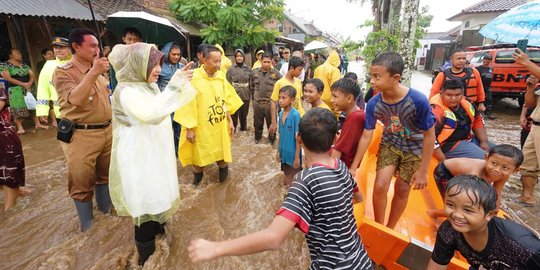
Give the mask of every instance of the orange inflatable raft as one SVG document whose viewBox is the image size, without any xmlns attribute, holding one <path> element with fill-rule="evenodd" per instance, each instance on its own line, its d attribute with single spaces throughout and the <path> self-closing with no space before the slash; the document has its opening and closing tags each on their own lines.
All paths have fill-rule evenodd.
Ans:
<svg viewBox="0 0 540 270">
<path fill-rule="evenodd" d="M 443 209 L 443 203 L 435 183 L 432 173 L 437 163 L 435 159 L 432 159 L 429 170 L 428 187 L 422 190 L 412 190 L 410 194 L 407 208 L 394 230 L 377 223 L 373 219 L 372 196 L 373 185 L 375 178 L 377 154 L 382 135 L 382 126 L 377 125 L 372 141 L 357 172 L 356 177 L 359 188 L 364 196 L 364 202 L 354 206 L 354 213 L 362 240 L 370 258 L 378 265 L 382 266 L 389 270 L 398 269 L 420 269 L 425 270 L 429 261 L 436 237 L 436 229 L 431 219 L 425 212 L 429 209 Z M 448 269 L 469 269 L 469 265 L 464 258 L 458 255 L 449 264 Z M 393 195 L 393 183 L 388 193 L 390 200 Z M 386 214 L 390 212 L 390 201 L 389 199 Z M 504 214 L 499 210 L 499 215 Z"/>
</svg>

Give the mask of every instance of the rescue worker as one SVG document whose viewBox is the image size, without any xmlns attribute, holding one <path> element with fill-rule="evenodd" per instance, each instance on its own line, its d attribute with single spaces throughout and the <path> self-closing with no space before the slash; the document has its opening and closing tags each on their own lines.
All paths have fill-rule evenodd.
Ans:
<svg viewBox="0 0 540 270">
<path fill-rule="evenodd" d="M 240 120 L 240 131 L 247 131 L 247 117 L 249 110 L 249 105 L 251 97 L 250 92 L 250 75 L 252 70 L 245 65 L 245 56 L 243 50 L 237 49 L 234 54 L 235 58 L 235 65 L 228 70 L 226 74 L 227 81 L 232 84 L 236 92 L 243 102 L 243 104 L 235 113 L 231 115 L 233 123 L 235 130 L 237 129 L 238 120 Z"/>
<path fill-rule="evenodd" d="M 490 148 L 482 116 L 476 109 L 474 105 L 463 96 L 464 88 L 462 81 L 458 79 L 445 80 L 440 93 L 431 98 L 430 102 L 436 121 L 435 125 L 436 143 L 440 146 L 434 150 L 434 156 L 440 161 L 446 159 L 460 157 L 483 159 Z M 472 137 L 471 130 L 474 135 Z"/>
<path fill-rule="evenodd" d="M 252 71 L 251 78 L 250 88 L 253 95 L 254 102 L 253 106 L 254 112 L 253 112 L 255 136 L 255 143 L 259 143 L 262 138 L 265 120 L 268 131 L 272 122 L 271 109 L 271 97 L 275 83 L 282 77 L 276 69 L 272 68 L 272 56 L 268 53 L 264 53 L 262 56 L 261 67 Z M 269 133 L 268 137 L 272 145 L 276 137 L 274 133 Z"/>
<path fill-rule="evenodd" d="M 317 78 L 324 82 L 324 88 L 321 100 L 327 104 L 333 110 L 333 104 L 331 101 L 332 96 L 330 87 L 333 83 L 341 78 L 341 74 L 338 68 L 340 65 L 340 57 L 338 53 L 334 49 L 330 54 L 328 58 L 325 63 L 321 65 L 314 69 L 314 74 L 313 78 Z"/>
<path fill-rule="evenodd" d="M 243 103 L 231 84 L 227 82 L 224 74 L 220 71 L 221 53 L 219 49 L 214 46 L 208 46 L 204 51 L 204 65 L 194 71 L 191 83 L 197 91 L 197 97 L 185 106 L 176 111 L 174 120 L 181 124 L 182 128 L 178 155 L 182 166 L 193 165 L 194 179 L 193 184 L 197 185 L 202 181 L 204 167 L 212 163 L 217 162 L 219 169 L 219 181 L 224 182 L 228 176 L 228 165 L 232 160 L 230 136 L 234 130 L 231 116 Z"/>
<path fill-rule="evenodd" d="M 492 82 L 493 76 L 493 69 L 490 65 L 492 60 L 492 56 L 488 53 L 483 55 L 483 61 L 482 65 L 476 67 L 480 75 L 485 95 L 485 106 L 486 108 L 484 116 L 491 120 L 495 120 L 492 116 L 492 111 L 493 101 L 490 87 Z"/>
<path fill-rule="evenodd" d="M 109 97 L 108 83 L 103 74 L 109 71 L 109 63 L 106 57 L 99 57 L 100 53 L 99 43 L 94 32 L 84 28 L 76 28 L 70 32 L 68 41 L 73 55 L 72 59 L 55 70 L 53 77 L 53 85 L 57 91 L 61 120 L 58 124 L 58 138 L 63 139 L 60 143 L 67 161 L 69 194 L 73 198 L 83 232 L 91 227 L 93 219 L 93 206 L 92 199 L 95 191 L 98 209 L 104 213 L 109 213 L 111 206 L 108 184 L 109 167 L 112 141 L 112 133 L 111 122 L 112 112 Z"/>
<path fill-rule="evenodd" d="M 67 38 L 59 37 L 55 37 L 52 42 L 55 59 L 46 62 L 39 76 L 37 88 L 37 96 L 36 115 L 42 124 L 48 125 L 48 118 L 50 115 L 52 126 L 57 127 L 57 120 L 60 116 L 60 108 L 58 102 L 58 95 L 52 83 L 53 74 L 57 67 L 58 66 L 65 63 L 71 59 L 72 55 L 69 46 Z"/>
<path fill-rule="evenodd" d="M 465 97 L 475 104 L 480 112 L 484 112 L 486 109 L 484 104 L 485 100 L 485 94 L 481 79 L 480 73 L 473 67 L 466 66 L 466 54 L 464 49 L 458 48 L 453 51 L 450 56 L 450 60 L 452 65 L 451 67 L 443 70 L 437 75 L 432 85 L 430 96 L 431 98 L 440 92 L 442 86 L 445 80 L 457 79 L 462 80 L 466 88 L 464 93 Z"/>
</svg>

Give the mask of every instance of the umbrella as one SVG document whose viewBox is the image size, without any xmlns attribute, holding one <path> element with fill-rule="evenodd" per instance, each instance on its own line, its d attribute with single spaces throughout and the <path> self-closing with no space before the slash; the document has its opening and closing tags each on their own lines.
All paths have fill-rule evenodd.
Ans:
<svg viewBox="0 0 540 270">
<path fill-rule="evenodd" d="M 324 49 L 329 47 L 329 46 L 322 42 L 315 40 L 309 43 L 304 47 L 304 51 L 308 51 L 320 49 Z"/>
<path fill-rule="evenodd" d="M 517 43 L 518 40 L 523 39 L 528 39 L 528 45 L 540 46 L 540 1 L 534 1 L 515 7 L 500 15 L 483 27 L 479 32 L 485 37 L 493 39 L 497 42 Z"/>
<path fill-rule="evenodd" d="M 175 42 L 184 41 L 185 37 L 180 28 L 176 26 L 167 19 L 144 12 L 127 12 L 121 11 L 107 16 L 107 21 L 106 25 L 107 29 L 116 34 L 123 35 L 125 27 L 135 27 L 141 32 L 143 41 L 149 43 L 160 45 L 164 45 L 165 43 L 173 41 Z"/>
</svg>

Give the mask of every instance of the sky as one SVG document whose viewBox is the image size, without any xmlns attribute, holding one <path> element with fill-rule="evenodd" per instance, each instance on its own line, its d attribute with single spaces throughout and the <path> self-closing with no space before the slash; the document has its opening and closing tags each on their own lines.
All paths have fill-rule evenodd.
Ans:
<svg viewBox="0 0 540 270">
<path fill-rule="evenodd" d="M 360 4 L 360 0 L 350 3 L 346 0 L 285 0 L 286 7 L 293 15 L 304 18 L 307 21 L 313 21 L 316 26 L 322 30 L 333 34 L 338 32 L 345 38 L 349 37 L 353 40 L 361 40 L 366 36 L 370 29 L 368 28 L 359 28 L 358 26 L 362 24 L 367 20 L 373 20 L 370 5 L 371 1 L 366 0 L 364 5 Z M 420 6 L 429 6 L 429 13 L 434 16 L 431 26 L 428 28 L 428 32 L 445 32 L 460 24 L 459 22 L 450 22 L 445 19 L 459 13 L 464 9 L 481 1 L 482 0 L 456 0 L 446 1 L 420 0 Z"/>
</svg>

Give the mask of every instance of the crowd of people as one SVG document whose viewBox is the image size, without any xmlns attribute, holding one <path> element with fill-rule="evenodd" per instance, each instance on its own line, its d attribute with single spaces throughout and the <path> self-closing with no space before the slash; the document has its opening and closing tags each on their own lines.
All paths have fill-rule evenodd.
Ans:
<svg viewBox="0 0 540 270">
<path fill-rule="evenodd" d="M 52 41 L 54 60 L 48 51 L 42 51 L 45 62 L 38 77 L 36 105 L 32 114 L 25 98 L 32 90 L 36 77 L 17 49 L 12 49 L 8 60 L 0 69 L 9 86 L 0 89 L 0 123 L 1 159 L 0 184 L 5 194 L 4 210 L 13 206 L 17 197 L 26 195 L 23 152 L 19 136 L 25 132 L 22 120 L 33 115 L 36 129 L 54 126 L 67 162 L 68 190 L 78 215 L 81 231 L 86 231 L 93 225 L 93 195 L 99 211 L 109 214 L 113 206 L 119 216 L 131 216 L 134 226 L 134 236 L 141 266 L 155 252 L 155 236 L 165 233 L 166 221 L 176 212 L 180 203 L 176 160 L 193 169 L 193 186 L 198 187 L 203 180 L 206 167 L 216 162 L 218 167 L 218 182 L 227 181 L 232 160 L 231 138 L 235 132 L 247 131 L 250 103 L 253 108 L 254 144 L 262 143 L 266 126 L 268 142 L 277 146 L 277 164 L 284 173 L 283 183 L 290 190 L 271 224 L 263 230 L 231 240 L 216 242 L 201 239 L 193 240 L 188 247 L 192 261 L 202 261 L 224 256 L 249 254 L 278 248 L 292 229 L 298 228 L 305 234 L 311 256 L 311 269 L 372 269 L 373 265 L 357 232 L 352 205 L 364 200 L 354 178 L 378 125 L 382 125 L 382 139 L 378 152 L 372 203 L 375 221 L 390 228 L 397 225 L 407 205 L 411 189 L 425 189 L 428 183 L 429 165 L 433 156 L 439 163 L 433 174 L 445 205 L 444 209 L 431 209 L 429 214 L 439 228 L 429 269 L 445 269 L 456 251 L 460 252 L 474 268 L 498 269 L 501 265 L 513 269 L 540 269 L 540 240 L 523 226 L 496 217 L 503 193 L 504 182 L 521 167 L 523 191 L 520 201 L 530 205 L 535 204 L 534 189 L 540 171 L 538 145 L 539 103 L 536 92 L 540 68 L 530 61 L 525 53 L 517 51 L 513 58 L 533 74 L 527 81 L 526 106 L 532 108 L 530 132 L 524 142 L 523 152 L 511 145 L 495 145 L 489 141 L 483 121 L 489 84 L 478 70 L 465 66 L 465 51 L 458 49 L 452 52 L 449 67 L 435 78 L 429 98 L 416 89 L 400 84 L 405 65 L 402 56 L 393 52 L 380 53 L 369 65 L 371 97 L 366 104 L 356 74 L 346 71 L 343 59 L 335 49 L 326 56 L 283 48 L 280 53 L 256 51 L 256 62 L 249 68 L 244 50 L 236 49 L 230 61 L 220 45 L 200 44 L 197 49 L 197 61 L 187 63 L 178 44 L 170 41 L 161 48 L 142 42 L 141 34 L 136 28 L 127 28 L 123 36 L 124 44 L 115 45 L 105 57 L 92 30 L 76 28 L 66 38 L 58 37 Z M 394 189 L 389 215 L 385 214 L 392 178 Z M 506 256 L 503 251 L 511 251 L 512 256 Z M 440 217 L 448 218 L 439 225 Z"/>
</svg>

